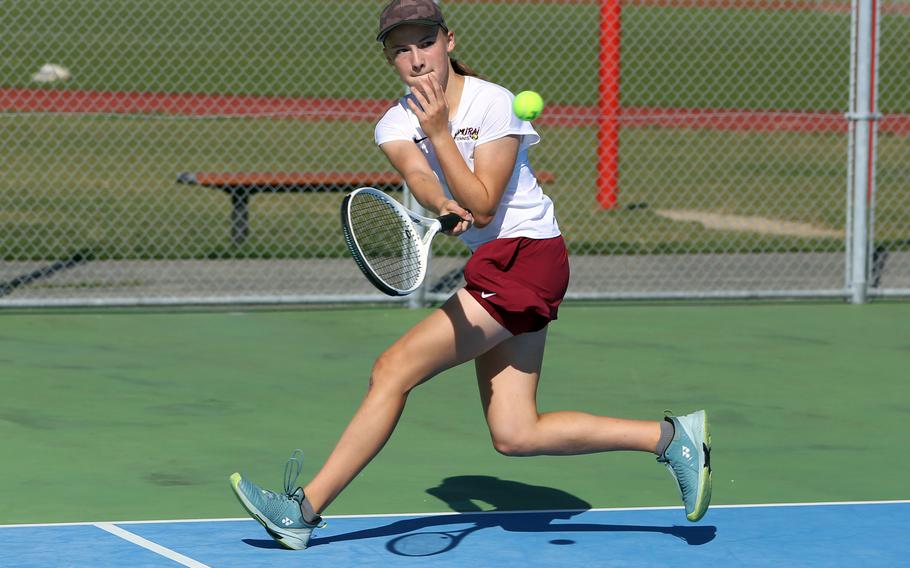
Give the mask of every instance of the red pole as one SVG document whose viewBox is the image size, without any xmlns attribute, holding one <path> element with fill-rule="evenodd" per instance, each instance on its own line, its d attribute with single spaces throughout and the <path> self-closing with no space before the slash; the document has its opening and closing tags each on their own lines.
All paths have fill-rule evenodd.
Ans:
<svg viewBox="0 0 910 568">
<path fill-rule="evenodd" d="M 619 178 L 619 124 L 618 120 L 620 111 L 620 74 L 621 54 L 620 50 L 621 30 L 621 0 L 601 0 L 600 5 L 599 93 L 598 144 L 597 156 L 598 160 L 598 190 L 597 199 L 601 206 L 608 209 L 616 206 Z"/>
</svg>

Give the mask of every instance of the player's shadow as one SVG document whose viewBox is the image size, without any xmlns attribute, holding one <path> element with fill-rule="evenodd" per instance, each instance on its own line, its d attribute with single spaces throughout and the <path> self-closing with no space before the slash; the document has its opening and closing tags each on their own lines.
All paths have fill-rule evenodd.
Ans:
<svg viewBox="0 0 910 568">
<path fill-rule="evenodd" d="M 385 546 L 390 552 L 404 556 L 428 556 L 446 552 L 454 548 L 468 535 L 482 529 L 495 527 L 512 532 L 554 533 L 552 544 L 570 545 L 576 542 L 568 538 L 573 533 L 612 532 L 661 533 L 681 539 L 690 545 L 702 545 L 714 539 L 717 527 L 709 525 L 683 526 L 622 525 L 591 523 L 552 523 L 557 520 L 567 520 L 591 508 L 589 503 L 567 492 L 549 487 L 536 486 L 489 476 L 466 475 L 446 478 L 439 486 L 428 489 L 427 493 L 438 498 L 459 514 L 432 515 L 400 520 L 378 527 L 322 537 L 316 533 L 310 542 L 310 547 L 363 539 L 391 537 Z M 484 512 L 474 501 L 487 503 L 493 507 L 492 511 Z M 271 546 L 265 542 L 246 539 L 246 543 L 255 546 Z"/>
</svg>

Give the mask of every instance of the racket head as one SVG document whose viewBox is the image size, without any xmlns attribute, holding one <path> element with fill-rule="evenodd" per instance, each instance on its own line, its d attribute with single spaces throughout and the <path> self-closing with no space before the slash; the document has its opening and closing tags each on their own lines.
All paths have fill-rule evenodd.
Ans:
<svg viewBox="0 0 910 568">
<path fill-rule="evenodd" d="M 387 543 L 387 549 L 399 555 L 404 556 L 416 557 L 431 556 L 446 552 L 454 548 L 464 535 L 455 535 L 444 532 L 418 532 L 398 536 Z"/>
<path fill-rule="evenodd" d="M 428 261 L 427 246 L 418 231 L 414 221 L 421 222 L 418 218 L 386 193 L 372 187 L 362 187 L 347 195 L 342 202 L 341 213 L 342 227 L 346 243 L 357 265 L 370 282 L 385 294 L 392 296 L 402 296 L 410 294 L 420 286 L 426 274 Z"/>
</svg>

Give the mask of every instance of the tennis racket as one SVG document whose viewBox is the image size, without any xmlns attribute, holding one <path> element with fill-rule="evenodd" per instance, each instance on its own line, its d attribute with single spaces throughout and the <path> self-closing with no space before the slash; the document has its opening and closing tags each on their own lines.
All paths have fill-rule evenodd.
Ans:
<svg viewBox="0 0 910 568">
<path fill-rule="evenodd" d="M 453 229 L 463 219 L 454 212 L 437 218 L 428 218 L 413 213 L 382 191 L 369 187 L 362 187 L 344 197 L 341 210 L 342 226 L 346 243 L 357 265 L 371 283 L 384 293 L 393 296 L 402 296 L 410 294 L 420 287 L 426 275 L 431 241 L 439 232 Z"/>
</svg>

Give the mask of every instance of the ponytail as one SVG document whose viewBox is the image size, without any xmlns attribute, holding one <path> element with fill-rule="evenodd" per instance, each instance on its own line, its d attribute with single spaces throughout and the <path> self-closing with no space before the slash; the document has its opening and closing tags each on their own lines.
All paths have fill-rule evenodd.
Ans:
<svg viewBox="0 0 910 568">
<path fill-rule="evenodd" d="M 476 71 L 466 64 L 454 58 L 450 57 L 450 61 L 452 65 L 453 69 L 458 75 L 475 77 L 482 78 Z"/>
</svg>

